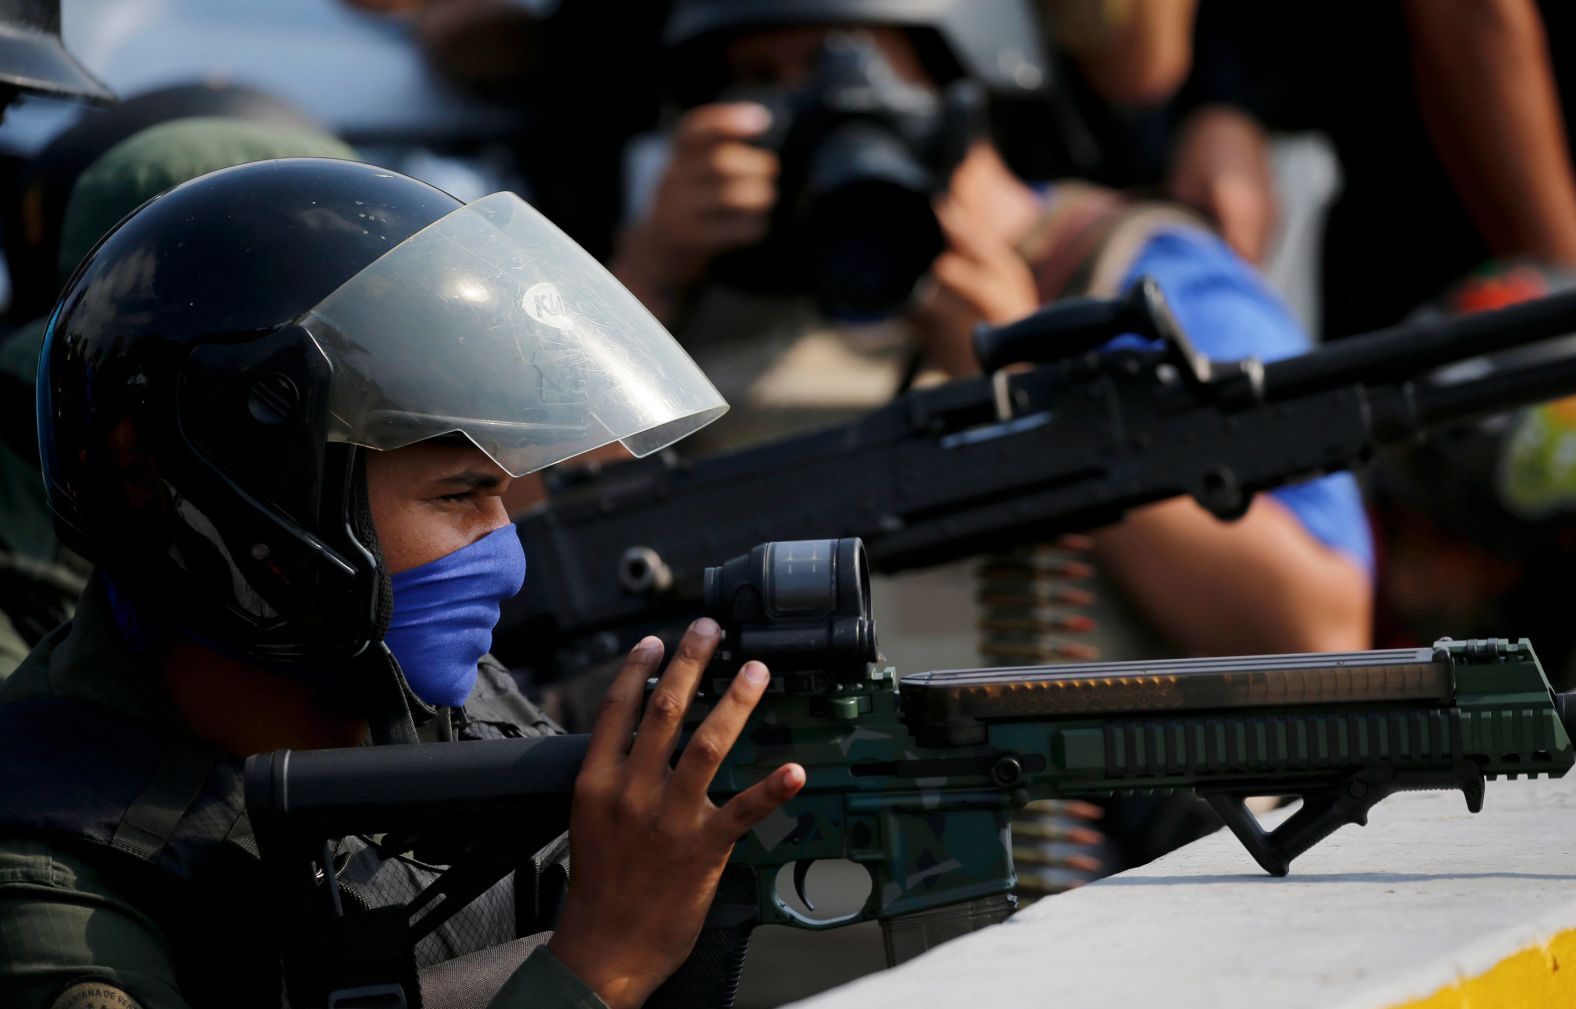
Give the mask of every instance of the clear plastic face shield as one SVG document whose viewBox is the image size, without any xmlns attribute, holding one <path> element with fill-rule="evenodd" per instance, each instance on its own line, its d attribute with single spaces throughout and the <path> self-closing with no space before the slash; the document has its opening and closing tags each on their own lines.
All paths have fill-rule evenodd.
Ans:
<svg viewBox="0 0 1576 1009">
<path fill-rule="evenodd" d="M 401 243 L 337 289 L 300 320 L 334 368 L 329 397 L 329 439 L 386 451 L 448 433 L 462 433 L 513 477 L 522 475 L 617 441 L 638 458 L 668 446 L 721 416 L 728 406 L 690 357 L 622 285 L 552 223 L 512 193 L 496 193 L 456 210 Z"/>
</svg>

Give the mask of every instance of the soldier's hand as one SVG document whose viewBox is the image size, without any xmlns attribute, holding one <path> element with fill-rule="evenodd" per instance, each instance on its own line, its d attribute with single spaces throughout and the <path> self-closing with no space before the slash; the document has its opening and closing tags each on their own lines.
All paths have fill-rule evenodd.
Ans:
<svg viewBox="0 0 1576 1009">
<path fill-rule="evenodd" d="M 764 106 L 751 103 L 726 103 L 698 107 L 681 118 L 672 138 L 671 157 L 647 214 L 626 232 L 611 271 L 660 318 L 670 315 L 684 289 L 699 279 L 715 255 L 757 242 L 765 236 L 776 195 L 778 156 L 751 143 L 769 128 L 772 116 Z"/>
<path fill-rule="evenodd" d="M 632 652 L 604 700 L 576 786 L 570 828 L 572 875 L 560 925 L 549 945 L 554 954 L 615 1009 L 640 1005 L 686 958 L 698 934 L 735 840 L 800 790 L 806 774 L 798 764 L 788 764 L 718 808 L 705 792 L 767 686 L 768 674 L 761 662 L 746 663 L 727 693 L 692 736 L 677 764 L 669 767 L 689 704 L 720 635 L 716 623 L 704 618 L 691 627 L 640 717 L 644 685 L 661 660 L 662 644 L 656 637 L 644 639 Z"/>
</svg>

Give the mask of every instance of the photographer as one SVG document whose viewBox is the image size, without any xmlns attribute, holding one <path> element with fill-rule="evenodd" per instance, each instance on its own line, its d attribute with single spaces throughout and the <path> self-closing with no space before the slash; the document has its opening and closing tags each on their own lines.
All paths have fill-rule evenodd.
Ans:
<svg viewBox="0 0 1576 1009">
<path fill-rule="evenodd" d="M 689 0 L 677 6 L 668 33 L 675 96 L 687 107 L 667 139 L 667 159 L 648 201 L 626 232 L 612 271 L 660 317 L 667 320 L 736 409 L 707 434 L 706 448 L 734 445 L 842 419 L 883 402 L 905 385 L 975 371 L 967 337 L 975 323 L 1011 321 L 1060 296 L 1115 293 L 1143 274 L 1156 276 L 1186 330 L 1212 358 L 1281 357 L 1304 349 L 1306 337 L 1257 276 L 1192 217 L 1077 183 L 1025 183 L 1008 164 L 1054 145 L 1053 69 L 1040 51 L 1029 9 L 1015 0 L 935 5 L 843 0 Z M 1152 507 L 1094 537 L 1106 572 L 1171 648 L 1195 652 L 1359 649 L 1368 638 L 1370 544 L 1355 485 L 1345 476 L 1326 478 L 1259 499 L 1240 522 L 1224 526 L 1187 500 Z M 1040 103 L 1039 134 L 1024 134 L 1022 109 Z"/>
</svg>

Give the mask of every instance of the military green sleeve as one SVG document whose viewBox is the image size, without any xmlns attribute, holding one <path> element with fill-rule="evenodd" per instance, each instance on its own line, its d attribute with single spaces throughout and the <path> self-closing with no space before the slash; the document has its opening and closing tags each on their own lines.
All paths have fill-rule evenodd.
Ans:
<svg viewBox="0 0 1576 1009">
<path fill-rule="evenodd" d="M 0 612 L 0 684 L 21 664 L 31 649 L 6 614 Z"/>
<path fill-rule="evenodd" d="M 51 1009 L 68 989 L 79 995 L 82 982 L 103 981 L 128 995 L 137 1009 L 190 1009 L 177 987 L 173 953 L 161 929 L 137 909 L 111 877 L 92 864 L 42 841 L 8 840 L 0 845 L 0 1007 L 7 1009 Z M 543 946 L 517 970 L 489 1004 L 489 1009 L 608 1009 L 603 1001 Z M 131 1004 L 113 999 L 66 999 L 68 1006 L 100 1005 L 131 1009 Z"/>
<path fill-rule="evenodd" d="M 608 1009 L 602 999 L 550 952 L 546 946 L 541 946 L 521 965 L 488 1004 L 488 1009 Z"/>
<path fill-rule="evenodd" d="M 9 840 L 0 846 L 0 1005 L 10 1009 L 50 1009 L 68 988 L 77 988 L 80 982 L 104 981 L 126 993 L 140 1009 L 188 1009 L 177 989 L 171 951 L 162 931 L 127 900 L 119 887 L 95 866 L 42 841 Z M 89 1004 L 82 999 L 67 999 L 65 1004 Z"/>
</svg>

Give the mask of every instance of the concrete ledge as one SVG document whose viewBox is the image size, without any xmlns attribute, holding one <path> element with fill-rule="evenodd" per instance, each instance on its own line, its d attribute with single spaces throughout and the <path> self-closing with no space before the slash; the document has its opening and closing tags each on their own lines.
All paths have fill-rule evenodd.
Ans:
<svg viewBox="0 0 1576 1009">
<path fill-rule="evenodd" d="M 1576 1006 L 1576 781 L 1490 781 L 1483 814 L 1469 815 L 1459 793 L 1409 793 L 1393 796 L 1373 809 L 1368 827 L 1344 827 L 1298 861 L 1284 880 L 1263 875 L 1231 835 L 1222 831 L 1144 867 L 1038 903 L 1002 925 L 959 939 L 907 964 L 793 1005 L 807 1009 L 867 1009 L 1013 1005 L 1102 1007 L 1156 1004 L 1178 1009 L 1276 1006 L 1285 1009 L 1433 1009 Z"/>
</svg>

